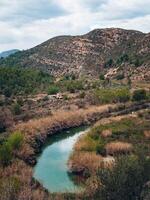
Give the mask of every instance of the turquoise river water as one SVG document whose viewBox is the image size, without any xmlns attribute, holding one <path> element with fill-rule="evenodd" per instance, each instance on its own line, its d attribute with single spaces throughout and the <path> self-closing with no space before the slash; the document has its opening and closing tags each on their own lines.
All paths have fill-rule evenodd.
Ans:
<svg viewBox="0 0 150 200">
<path fill-rule="evenodd" d="M 72 151 L 73 147 L 79 136 L 85 133 L 87 129 L 87 127 L 79 127 L 77 128 L 73 128 L 66 131 L 63 131 L 58 134 L 51 136 L 47 141 L 40 154 L 37 159 L 37 163 L 34 168 L 34 178 L 40 182 L 43 186 L 51 192 L 75 192 L 80 190 L 81 186 L 75 184 L 75 183 L 72 179 L 68 173 L 67 162 Z"/>
</svg>

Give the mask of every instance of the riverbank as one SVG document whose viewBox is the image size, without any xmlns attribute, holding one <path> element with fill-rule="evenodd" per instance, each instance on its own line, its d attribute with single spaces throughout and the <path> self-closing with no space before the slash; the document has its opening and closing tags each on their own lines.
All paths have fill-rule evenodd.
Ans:
<svg viewBox="0 0 150 200">
<path fill-rule="evenodd" d="M 24 136 L 24 144 L 21 149 L 18 153 L 18 157 L 22 159 L 29 164 L 34 165 L 36 162 L 36 154 L 40 152 L 42 146 L 45 142 L 47 137 L 63 130 L 84 125 L 89 125 L 101 119 L 106 117 L 122 115 L 126 114 L 142 109 L 149 107 L 150 105 L 148 102 L 135 102 L 137 103 L 115 104 L 110 104 L 99 106 L 92 106 L 87 109 L 81 109 L 74 111 L 66 111 L 60 110 L 56 112 L 51 116 L 43 118 L 31 120 L 27 122 L 23 123 L 20 124 L 15 127 L 15 130 L 20 131 Z"/>
<path fill-rule="evenodd" d="M 64 111 L 60 110 L 56 112 L 51 116 L 38 119 L 31 120 L 27 122 L 21 123 L 15 126 L 13 130 L 21 132 L 24 136 L 24 140 L 21 149 L 15 152 L 15 158 L 13 162 L 9 166 L 4 168 L 0 173 L 0 177 L 6 180 L 9 177 L 15 177 L 20 183 L 21 187 L 21 191 L 19 191 L 19 198 L 16 200 L 25 200 L 29 198 L 29 197 L 36 200 L 40 200 L 46 198 L 54 199 L 39 183 L 32 178 L 33 174 L 33 170 L 32 166 L 35 165 L 37 153 L 39 153 L 47 138 L 48 137 L 59 132 L 73 127 L 77 127 L 83 125 L 88 125 L 92 124 L 98 120 L 112 116 L 123 115 L 127 113 L 131 113 L 131 112 L 149 107 L 149 102 L 140 102 L 138 103 L 114 104 L 105 105 L 101 106 L 93 106 L 86 109 L 79 109 L 75 111 Z M 64 198 L 59 196 L 58 199 L 63 199 Z"/>
<path fill-rule="evenodd" d="M 97 122 L 86 135 L 81 136 L 76 143 L 72 154 L 68 162 L 68 167 L 70 173 L 82 176 L 85 178 L 86 192 L 90 194 L 91 193 L 96 193 L 97 189 L 101 190 L 100 189 L 100 179 L 98 182 L 97 175 L 98 171 L 101 169 L 105 171 L 105 169 L 113 169 L 121 156 L 125 160 L 127 156 L 131 159 L 137 159 L 141 155 L 147 159 L 150 157 L 150 144 L 149 140 L 150 136 L 150 110 L 148 109 L 142 111 L 131 114 L 113 117 L 103 119 Z M 145 179 L 145 183 L 148 179 Z"/>
</svg>

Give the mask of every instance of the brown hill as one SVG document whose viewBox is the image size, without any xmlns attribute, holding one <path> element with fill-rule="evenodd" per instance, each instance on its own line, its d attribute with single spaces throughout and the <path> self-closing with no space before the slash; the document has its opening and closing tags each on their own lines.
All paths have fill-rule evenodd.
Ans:
<svg viewBox="0 0 150 200">
<path fill-rule="evenodd" d="M 97 29 L 90 32 L 84 35 L 78 36 L 59 36 L 51 39 L 31 49 L 14 54 L 5 59 L 1 59 L 0 66 L 16 66 L 36 68 L 40 69 L 58 77 L 64 74 L 68 74 L 73 73 L 78 75 L 81 74 L 88 74 L 96 76 L 102 71 L 111 67 L 130 66 L 137 67 L 142 66 L 146 66 L 146 67 L 150 65 L 150 33 L 146 34 L 138 31 L 131 30 L 127 30 L 116 28 L 108 28 L 106 29 Z"/>
</svg>

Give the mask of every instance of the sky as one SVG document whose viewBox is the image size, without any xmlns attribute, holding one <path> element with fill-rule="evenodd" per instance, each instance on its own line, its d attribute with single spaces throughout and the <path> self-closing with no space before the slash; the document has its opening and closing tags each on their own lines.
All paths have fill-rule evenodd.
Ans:
<svg viewBox="0 0 150 200">
<path fill-rule="evenodd" d="M 77 35 L 84 34 L 96 28 L 101 28 L 118 27 L 128 29 L 133 29 L 138 30 L 144 32 L 150 32 L 150 0 L 0 0 L 0 51 L 3 51 L 11 49 L 28 49 L 41 43 L 55 36 L 62 35 Z"/>
</svg>

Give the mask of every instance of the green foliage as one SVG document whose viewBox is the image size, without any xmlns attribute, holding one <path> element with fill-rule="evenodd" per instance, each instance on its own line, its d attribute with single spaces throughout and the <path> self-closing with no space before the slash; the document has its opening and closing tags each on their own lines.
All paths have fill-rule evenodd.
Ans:
<svg viewBox="0 0 150 200">
<path fill-rule="evenodd" d="M 112 67 L 113 63 L 114 63 L 112 58 L 111 58 L 107 61 L 106 62 L 104 65 L 105 69 L 106 68 Z"/>
<path fill-rule="evenodd" d="M 101 89 L 95 90 L 94 94 L 95 98 L 100 102 L 98 103 L 110 103 L 121 102 L 125 102 L 129 100 L 130 98 L 130 94 L 129 89 L 125 88 L 120 88 L 118 89 L 114 88 L 111 88 L 107 89 Z"/>
<path fill-rule="evenodd" d="M 60 89 L 58 89 L 60 88 L 54 85 L 53 85 L 49 87 L 47 92 L 49 96 L 50 95 L 53 95 L 58 93 Z"/>
<path fill-rule="evenodd" d="M 82 90 L 83 89 L 83 85 L 84 85 L 82 80 L 62 80 L 64 81 L 60 81 L 58 84 L 58 85 L 61 89 L 63 91 L 68 91 L 72 93 L 77 92 L 75 91 Z"/>
<path fill-rule="evenodd" d="M 0 148 L 0 163 L 3 167 L 4 166 L 8 165 L 11 161 L 13 157 L 12 152 L 10 146 L 6 143 L 5 143 L 1 145 Z"/>
<path fill-rule="evenodd" d="M 100 74 L 99 77 L 100 80 L 105 80 L 104 74 Z"/>
<path fill-rule="evenodd" d="M 127 54 L 124 54 L 120 56 L 117 60 L 117 64 L 123 64 L 121 63 L 125 62 L 129 61 L 129 58 Z"/>
<path fill-rule="evenodd" d="M 142 154 L 142 157 L 132 156 L 127 156 L 119 157 L 116 164 L 113 168 L 114 169 L 100 169 L 98 173 L 98 176 L 102 184 L 98 191 L 95 195 L 95 199 L 108 200 L 123 200 L 121 199 L 127 200 L 131 200 L 140 199 L 140 195 L 142 190 L 142 188 L 146 181 L 148 181 L 150 177 L 150 159 L 146 158 L 145 154 Z"/>
<path fill-rule="evenodd" d="M 146 91 L 143 89 L 138 89 L 140 90 L 135 90 L 133 93 L 132 100 L 135 101 L 139 101 L 143 100 L 147 98 Z"/>
<path fill-rule="evenodd" d="M 19 150 L 20 146 L 21 147 L 23 140 L 23 135 L 19 132 L 14 132 L 16 133 L 12 133 L 8 138 L 0 147 L 0 165 L 5 166 L 7 166 L 9 163 L 10 165 L 10 163 L 13 158 L 13 151 L 15 150 Z"/>
<path fill-rule="evenodd" d="M 80 81 L 69 81 L 71 82 L 67 84 L 67 91 L 71 92 L 72 93 L 73 93 L 77 90 L 82 90 L 83 88 L 82 82 Z"/>
<path fill-rule="evenodd" d="M 0 93 L 5 95 L 5 96 L 9 97 L 13 94 L 16 95 L 20 94 L 24 94 L 35 93 L 38 89 L 38 91 L 43 90 L 50 84 L 52 83 L 52 77 L 47 74 L 42 72 L 38 70 L 18 68 L 16 67 L 1 67 L 0 70 Z"/>
<path fill-rule="evenodd" d="M 14 115 L 18 115 L 21 114 L 21 107 L 20 106 L 17 102 L 13 104 L 12 107 L 12 112 Z"/>
<path fill-rule="evenodd" d="M 10 135 L 7 141 L 7 145 L 11 147 L 10 148 L 14 150 L 18 150 L 20 148 L 23 141 L 23 135 L 19 132 L 14 132 L 14 133 Z"/>
<path fill-rule="evenodd" d="M 96 153 L 100 154 L 105 156 L 106 155 L 105 148 L 105 142 L 103 141 L 101 141 L 97 144 L 96 149 Z"/>
</svg>

